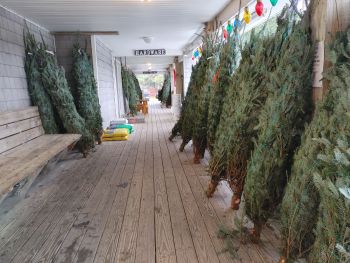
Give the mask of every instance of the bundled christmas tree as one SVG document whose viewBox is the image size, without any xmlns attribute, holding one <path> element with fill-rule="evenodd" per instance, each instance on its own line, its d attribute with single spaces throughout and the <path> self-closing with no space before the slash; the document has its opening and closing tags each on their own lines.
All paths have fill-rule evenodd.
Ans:
<svg viewBox="0 0 350 263">
<path fill-rule="evenodd" d="M 49 96 L 45 90 L 43 86 L 42 80 L 37 59 L 38 53 L 38 45 L 33 34 L 28 32 L 24 34 L 25 52 L 25 68 L 27 79 L 29 95 L 30 95 L 33 105 L 38 106 L 38 108 L 42 124 L 46 134 L 56 134 L 60 132 L 59 126 L 56 122 L 60 121 L 55 114 L 54 108 L 51 101 Z"/>
<path fill-rule="evenodd" d="M 220 59 L 216 74 L 215 74 L 212 87 L 210 91 L 209 99 L 208 114 L 208 128 L 207 135 L 208 147 L 211 154 L 214 148 L 216 137 L 216 133 L 219 123 L 222 111 L 224 100 L 226 96 L 228 90 L 231 83 L 231 79 L 233 72 L 236 68 L 238 64 L 238 50 L 236 46 L 237 41 L 238 41 L 236 37 L 233 36 L 228 38 L 228 41 L 224 45 L 220 53 Z"/>
<path fill-rule="evenodd" d="M 211 161 L 209 166 L 212 179 L 207 191 L 208 198 L 212 196 L 220 180 L 227 179 L 234 192 L 231 205 L 233 209 L 238 209 L 240 203 L 247 164 L 254 146 L 253 140 L 257 137 L 257 128 L 260 113 L 270 91 L 267 84 L 270 82 L 270 72 L 274 70 L 279 59 L 281 46 L 288 35 L 289 23 L 285 9 L 278 21 L 279 25 L 275 35 L 265 37 L 252 34 L 250 41 L 242 52 L 242 59 L 238 68 L 233 76 L 231 86 L 224 103 L 223 113 L 218 127 L 217 136 Z"/>
<path fill-rule="evenodd" d="M 126 68 L 122 67 L 121 74 L 122 72 L 122 85 L 124 94 L 128 102 L 129 107 L 131 115 L 135 115 L 137 112 L 137 104 L 142 97 L 142 92 L 140 88 L 139 83 L 134 73 Z"/>
<path fill-rule="evenodd" d="M 74 62 L 73 67 L 73 72 L 74 84 L 76 92 L 76 98 L 75 98 L 77 109 L 80 115 L 85 119 L 86 125 L 90 132 L 94 135 L 97 142 L 101 144 L 101 137 L 103 130 L 101 113 L 99 101 L 97 91 L 97 86 L 94 77 L 93 69 L 88 57 L 87 53 L 82 49 L 81 49 L 78 44 L 74 46 L 73 53 Z"/>
<path fill-rule="evenodd" d="M 202 55 L 203 62 L 201 63 L 197 73 L 195 77 L 195 82 L 196 90 L 198 90 L 197 102 L 194 102 L 197 104 L 194 116 L 193 123 L 193 132 L 192 136 L 194 156 L 194 163 L 199 163 L 201 158 L 203 158 L 205 151 L 207 147 L 208 115 L 209 104 L 210 94 L 213 84 L 212 80 L 215 74 L 218 62 L 218 52 L 221 45 L 217 45 L 216 36 L 215 34 L 213 37 L 207 36 L 203 38 L 204 42 L 204 49 Z"/>
<path fill-rule="evenodd" d="M 68 133 L 81 134 L 82 136 L 81 140 L 78 142 L 78 146 L 84 155 L 85 157 L 88 152 L 94 145 L 94 138 L 90 131 L 87 127 L 84 119 L 79 114 L 76 108 L 72 94 L 66 80 L 63 68 L 59 67 L 55 56 L 47 51 L 45 46 L 41 45 L 38 51 L 38 60 L 41 70 L 42 81 L 46 91 L 49 95 L 54 106 L 57 111 L 65 129 Z"/>
<path fill-rule="evenodd" d="M 182 106 L 179 119 L 173 128 L 169 140 L 172 140 L 176 135 L 181 135 L 182 139 L 182 143 L 180 147 L 180 151 L 183 151 L 185 146 L 190 142 L 192 138 L 193 126 L 193 122 L 197 104 L 196 106 L 198 95 L 198 86 L 195 84 L 198 72 L 203 63 L 205 63 L 205 59 L 202 57 L 196 65 L 192 69 L 191 79 L 189 84 L 187 93 Z"/>
<path fill-rule="evenodd" d="M 142 100 L 143 96 L 142 90 L 141 89 L 140 84 L 138 80 L 136 75 L 132 72 L 131 71 L 133 81 L 135 86 L 136 93 L 137 93 L 138 100 Z"/>
<path fill-rule="evenodd" d="M 312 90 L 311 85 L 313 54 L 311 39 L 310 35 L 299 22 L 291 28 L 291 32 L 286 41 L 282 44 L 279 57 L 276 68 L 270 75 L 269 82 L 264 84 L 272 91 L 269 96 L 259 116 L 258 135 L 252 155 L 247 168 L 247 175 L 244 190 L 244 195 L 246 203 L 246 210 L 247 214 L 254 223 L 254 237 L 258 240 L 260 236 L 261 228 L 276 209 L 276 207 L 281 201 L 288 175 L 290 171 L 293 155 L 295 150 L 300 144 L 300 138 L 304 130 L 305 123 L 309 120 L 312 110 Z"/>
<path fill-rule="evenodd" d="M 158 97 L 161 102 L 168 107 L 171 106 L 171 98 L 169 101 L 169 97 L 171 97 L 171 85 L 170 74 L 166 73 L 165 76 L 162 88 L 159 92 Z M 170 101 L 170 105 L 169 103 Z"/>
<path fill-rule="evenodd" d="M 346 144 L 350 142 L 350 123 L 349 119 L 350 105 L 349 99 L 350 89 L 350 29 L 345 33 L 338 35 L 328 54 L 333 65 L 325 76 L 329 82 L 329 92 L 317 106 L 314 116 L 303 137 L 301 146 L 296 155 L 292 169 L 291 178 L 282 201 L 281 217 L 282 221 L 282 234 L 284 242 L 284 255 L 285 259 L 305 257 L 311 249 L 312 262 L 335 262 L 346 254 L 349 256 L 349 217 L 344 221 L 340 223 L 342 215 L 337 212 L 348 213 L 348 200 L 338 195 L 340 190 L 335 192 L 333 185 L 339 186 L 341 180 L 349 178 L 347 161 L 349 157 L 344 153 L 344 149 L 349 148 Z M 326 149 L 328 145 L 342 145 L 333 149 L 334 157 L 330 157 L 332 150 Z M 348 181 L 342 188 L 350 190 Z"/>
</svg>

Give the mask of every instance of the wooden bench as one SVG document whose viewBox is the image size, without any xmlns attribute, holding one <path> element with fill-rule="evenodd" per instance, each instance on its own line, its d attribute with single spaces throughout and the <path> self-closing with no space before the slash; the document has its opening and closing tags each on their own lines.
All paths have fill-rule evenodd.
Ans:
<svg viewBox="0 0 350 263">
<path fill-rule="evenodd" d="M 29 187 L 41 170 L 50 160 L 69 146 L 78 141 L 81 135 L 69 134 L 45 135 L 37 107 L 30 107 L 26 109 L 0 113 L 0 202 L 6 197 L 8 193 L 15 189 L 24 188 L 29 189 Z"/>
</svg>

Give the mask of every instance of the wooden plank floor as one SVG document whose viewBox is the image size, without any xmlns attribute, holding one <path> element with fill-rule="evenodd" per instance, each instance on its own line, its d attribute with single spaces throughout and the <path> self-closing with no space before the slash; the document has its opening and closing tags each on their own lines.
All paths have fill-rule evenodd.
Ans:
<svg viewBox="0 0 350 263">
<path fill-rule="evenodd" d="M 240 217 L 241 213 L 232 211 L 229 207 L 232 193 L 226 184 L 221 183 L 213 198 L 207 199 L 204 192 L 209 180 L 206 170 L 208 158 L 208 154 L 199 166 L 192 163 L 192 152 L 190 144 L 182 154 L 178 151 L 180 140 L 169 142 L 167 138 L 174 122 L 170 109 L 162 109 L 158 103 L 153 102 L 150 106 L 150 112 L 145 124 L 136 124 L 136 131 L 127 142 L 106 142 L 84 160 L 79 154 L 69 154 L 62 160 L 48 168 L 37 178 L 26 198 L 10 208 L 5 202 L 0 208 L 0 262 L 134 262 L 138 263 L 167 262 L 209 263 L 220 262 L 278 262 L 279 254 L 278 231 L 271 227 L 264 230 L 260 244 L 241 244 L 237 239 L 232 243 L 238 248 L 236 255 L 232 257 L 226 250 L 225 241 L 217 238 L 217 232 L 220 225 L 225 224 L 228 228 L 233 227 L 234 217 Z"/>
</svg>

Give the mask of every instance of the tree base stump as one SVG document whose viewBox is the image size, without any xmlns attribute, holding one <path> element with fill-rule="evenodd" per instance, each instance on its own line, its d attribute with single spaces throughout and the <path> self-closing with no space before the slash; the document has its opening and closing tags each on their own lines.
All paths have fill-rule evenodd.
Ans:
<svg viewBox="0 0 350 263">
<path fill-rule="evenodd" d="M 180 152 L 183 152 L 186 145 L 185 143 L 182 143 L 179 149 Z"/>
<path fill-rule="evenodd" d="M 231 200 L 231 208 L 234 210 L 239 210 L 240 205 L 241 201 L 241 197 L 234 194 Z"/>
<path fill-rule="evenodd" d="M 215 192 L 218 185 L 218 182 L 211 181 L 208 186 L 208 189 L 206 190 L 206 194 L 208 198 L 214 197 L 213 196 L 214 192 Z"/>
<path fill-rule="evenodd" d="M 260 242 L 261 228 L 262 227 L 258 226 L 255 224 L 253 229 L 251 230 L 250 235 L 250 239 L 253 243 L 258 244 Z"/>
</svg>

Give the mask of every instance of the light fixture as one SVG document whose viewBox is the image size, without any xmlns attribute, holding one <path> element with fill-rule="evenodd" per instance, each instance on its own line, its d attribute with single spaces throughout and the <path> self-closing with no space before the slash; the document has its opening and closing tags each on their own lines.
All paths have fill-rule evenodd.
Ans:
<svg viewBox="0 0 350 263">
<path fill-rule="evenodd" d="M 155 37 L 149 36 L 143 36 L 145 37 L 141 37 L 144 41 L 144 42 L 148 44 L 152 42 L 154 38 Z"/>
</svg>

